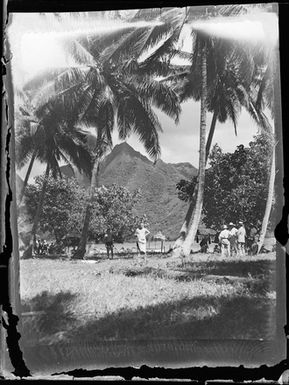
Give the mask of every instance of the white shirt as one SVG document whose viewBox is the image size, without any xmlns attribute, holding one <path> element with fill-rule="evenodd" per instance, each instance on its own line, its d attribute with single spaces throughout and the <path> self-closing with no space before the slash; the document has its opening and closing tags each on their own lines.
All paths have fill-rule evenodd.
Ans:
<svg viewBox="0 0 289 385">
<path fill-rule="evenodd" d="M 238 242 L 240 242 L 244 243 L 245 241 L 246 231 L 244 227 L 242 226 L 238 229 L 237 234 L 237 238 Z"/>
<path fill-rule="evenodd" d="M 234 227 L 230 230 L 230 235 L 233 236 L 235 236 L 237 234 L 238 230 Z"/>
<path fill-rule="evenodd" d="M 138 242 L 142 243 L 146 243 L 146 235 L 150 234 L 149 230 L 145 228 L 140 229 L 138 228 L 135 233 L 135 234 L 137 237 L 138 238 Z"/>
<path fill-rule="evenodd" d="M 219 240 L 226 239 L 228 239 L 230 235 L 230 234 L 229 230 L 225 229 L 224 230 L 223 229 L 219 235 Z"/>
</svg>

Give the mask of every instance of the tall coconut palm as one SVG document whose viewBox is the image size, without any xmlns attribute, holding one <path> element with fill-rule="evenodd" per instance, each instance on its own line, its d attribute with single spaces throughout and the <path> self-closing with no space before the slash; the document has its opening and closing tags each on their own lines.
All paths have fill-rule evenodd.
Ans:
<svg viewBox="0 0 289 385">
<path fill-rule="evenodd" d="M 35 147 L 34 151 L 30 148 L 34 140 L 40 137 L 37 135 L 33 135 L 33 131 L 39 120 L 33 115 L 32 107 L 28 101 L 28 96 L 24 92 L 18 91 L 16 93 L 17 107 L 15 112 L 16 132 L 16 136 L 15 140 L 16 144 L 16 165 L 20 170 L 26 163 L 30 159 L 29 165 L 27 170 L 22 188 L 19 194 L 18 203 L 20 207 L 24 194 L 32 169 L 37 153 L 36 144 L 34 143 Z"/>
<path fill-rule="evenodd" d="M 265 52 L 265 65 L 257 69 L 255 80 L 253 84 L 254 88 L 252 91 L 254 101 L 251 107 L 252 111 L 251 114 L 263 131 L 269 138 L 272 148 L 271 162 L 268 183 L 268 192 L 265 210 L 260 231 L 258 243 L 258 251 L 259 253 L 263 245 L 269 221 L 274 195 L 274 186 L 276 170 L 275 155 L 275 134 L 266 116 L 263 111 L 266 108 L 268 108 L 274 120 L 280 120 L 280 111 L 278 110 L 280 102 L 277 92 L 280 90 L 280 85 L 278 61 L 278 54 L 276 54 L 276 49 L 272 48 Z M 276 127 L 279 123 L 275 123 Z"/>
<path fill-rule="evenodd" d="M 84 148 L 83 138 L 81 132 L 74 127 L 72 129 L 63 123 L 66 119 L 64 114 L 60 119 L 60 112 L 57 112 L 57 108 L 54 106 L 49 114 L 53 115 L 52 120 L 56 121 L 52 124 L 45 116 L 46 112 L 36 111 L 29 102 L 29 98 L 26 94 L 24 99 L 20 101 L 18 110 L 16 112 L 16 165 L 20 170 L 29 160 L 29 166 L 26 173 L 18 204 L 20 204 L 23 198 L 33 165 L 36 159 L 42 163 L 47 163 L 47 157 L 48 151 L 47 146 L 50 142 L 55 146 L 57 141 L 59 148 L 59 153 L 55 152 L 57 156 L 68 161 L 66 154 L 69 154 L 69 158 L 78 169 L 89 174 L 90 162 L 89 154 Z M 61 172 L 57 161 L 54 161 L 55 166 L 55 170 L 61 177 Z"/>
<path fill-rule="evenodd" d="M 33 243 L 35 239 L 40 218 L 46 190 L 48 179 L 51 172 L 54 178 L 61 174 L 60 172 L 59 161 L 63 160 L 67 163 L 73 163 L 79 170 L 89 175 L 91 174 L 91 159 L 90 154 L 85 147 L 83 142 L 84 138 L 82 133 L 74 127 L 67 125 L 67 122 L 62 120 L 64 116 L 60 107 L 55 104 L 42 111 L 37 110 L 35 115 L 39 120 L 39 124 L 33 129 L 29 128 L 25 130 L 21 130 L 16 141 L 17 147 L 16 151 L 19 164 L 24 164 L 29 159 L 30 153 L 42 163 L 46 163 L 46 169 L 41 193 L 33 223 L 29 245 L 22 258 L 31 257 Z"/>
<path fill-rule="evenodd" d="M 41 91 L 35 94 L 38 105 L 42 108 L 52 101 L 57 101 L 63 105 L 66 112 L 70 114 L 71 119 L 78 119 L 78 122 L 89 127 L 96 127 L 97 136 L 110 143 L 112 129 L 117 126 L 120 139 L 126 139 L 132 131 L 137 134 L 144 145 L 148 153 L 154 160 L 160 155 L 160 147 L 158 137 L 158 131 L 162 128 L 152 107 L 159 109 L 177 121 L 180 111 L 180 106 L 177 94 L 168 86 L 157 80 L 152 74 L 159 73 L 159 67 L 153 70 L 147 63 L 137 63 L 127 62 L 131 53 L 126 44 L 122 48 L 122 40 L 116 44 L 112 41 L 111 45 L 106 47 L 99 43 L 98 39 L 86 38 L 81 38 L 74 40 L 66 40 L 64 45 L 65 49 L 72 53 L 77 66 L 61 72 L 53 79 L 41 84 Z M 142 43 L 143 47 L 149 47 L 152 31 Z M 39 78 L 30 83 L 29 87 L 35 88 L 36 83 L 39 87 Z M 84 255 L 83 240 L 80 244 L 79 257 Z M 95 172 L 99 167 L 94 167 Z M 92 180 L 98 179 L 93 176 Z M 128 37 L 124 36 L 126 42 Z M 96 163 L 100 161 L 95 158 Z"/>
<path fill-rule="evenodd" d="M 223 122 L 230 118 L 233 122 L 236 134 L 236 121 L 243 105 L 254 118 L 259 126 L 267 130 L 267 122 L 262 118 L 260 110 L 253 110 L 253 104 L 250 87 L 257 62 L 259 67 L 264 64 L 264 53 L 262 49 L 256 50 L 256 47 L 244 47 L 240 44 L 233 43 L 229 41 L 221 39 L 215 39 L 211 37 L 209 41 L 211 45 L 209 50 L 207 59 L 208 63 L 208 83 L 207 81 L 208 94 L 207 107 L 209 111 L 213 113 L 211 125 L 206 147 L 206 152 L 208 156 L 217 120 Z M 192 97 L 196 100 L 200 100 L 200 85 L 201 73 L 200 68 L 194 72 L 184 72 L 169 77 L 163 81 L 174 81 L 179 80 L 178 87 L 182 94 L 181 101 L 185 98 Z M 174 246 L 175 250 L 174 254 L 178 254 L 186 236 L 191 217 L 195 215 L 195 208 L 197 188 L 195 187 L 185 219 L 178 238 Z M 198 55 L 200 60 L 200 56 L 197 43 L 194 48 L 192 58 Z M 228 15 L 232 11 L 228 8 L 224 13 Z M 192 241 L 194 237 L 191 231 Z"/>
<path fill-rule="evenodd" d="M 112 142 L 108 140 L 104 133 L 99 129 L 96 136 L 89 133 L 86 134 L 86 144 L 91 154 L 93 161 L 93 167 L 90 182 L 90 186 L 88 202 L 86 206 L 85 211 L 83 225 L 80 239 L 78 247 L 73 257 L 76 259 L 83 258 L 86 250 L 87 239 L 90 221 L 93 202 L 96 190 L 99 186 L 99 174 L 101 163 L 104 157 L 107 152 L 112 146 Z"/>
<path fill-rule="evenodd" d="M 208 43 L 207 38 L 203 36 L 199 36 L 198 38 L 201 49 L 201 100 L 200 131 L 199 159 L 198 186 L 197 195 L 192 221 L 192 225 L 183 244 L 182 249 L 182 254 L 186 257 L 190 252 L 190 250 L 192 241 L 195 237 L 201 217 L 202 210 L 205 181 L 206 152 L 206 119 L 207 105 L 206 107 L 207 99 L 207 55 Z"/>
<path fill-rule="evenodd" d="M 245 67 L 246 62 L 250 59 L 249 55 L 243 55 L 242 48 L 236 49 L 234 45 L 219 39 L 209 38 L 210 48 L 207 52 L 208 92 L 208 97 L 205 103 L 207 109 L 213 113 L 213 117 L 206 147 L 207 158 L 209 152 L 217 120 L 223 122 L 229 117 L 233 121 L 236 132 L 236 122 L 241 103 L 247 103 L 247 98 L 246 91 L 242 84 L 247 82 L 251 75 L 249 68 L 252 72 L 252 65 Z M 201 94 L 201 73 L 200 69 L 202 64 L 200 39 L 196 38 L 200 36 L 200 32 L 194 31 L 193 55 L 188 55 L 187 53 L 179 52 L 174 45 L 165 43 L 158 48 L 158 53 L 156 57 L 159 59 L 166 56 L 171 58 L 177 55 L 192 60 L 193 62 L 194 71 L 183 71 L 183 69 L 179 69 L 178 73 L 168 77 L 163 80 L 166 83 L 172 81 L 172 83 L 177 79 L 182 81 L 186 78 L 186 83 L 183 92 L 183 100 L 188 97 L 192 97 L 196 100 L 200 100 Z M 175 246 L 183 243 L 193 212 L 195 205 L 196 195 L 196 189 L 191 201 L 187 214 L 178 239 Z M 242 6 L 234 7 L 222 7 L 217 11 L 224 16 L 238 15 L 247 12 L 247 8 Z M 209 14 L 204 15 L 204 8 L 196 10 L 194 6 L 188 9 L 184 22 L 191 21 L 200 17 L 209 18 Z M 247 68 L 246 69 L 240 77 L 240 73 L 243 68 Z M 236 70 L 236 62 L 239 79 L 237 79 Z M 195 213 L 196 219 L 199 215 Z"/>
<path fill-rule="evenodd" d="M 236 135 L 237 133 L 237 122 L 242 106 L 247 107 L 249 98 L 248 92 L 248 88 L 250 84 L 248 67 L 246 57 L 233 45 L 218 39 L 210 38 L 210 49 L 207 53 L 207 78 L 207 99 L 206 104 L 208 111 L 212 113 L 212 119 L 206 144 L 205 157 L 205 161 L 207 162 L 216 126 L 218 121 L 222 123 L 229 119 L 232 121 Z M 196 46 L 193 56 L 193 64 L 191 69 L 164 79 L 163 82 L 173 82 L 176 84 L 175 88 L 180 96 L 181 102 L 192 98 L 199 101 L 201 97 L 200 86 L 201 73 L 200 64 L 200 56 Z M 195 205 L 197 189 L 196 187 L 191 198 L 189 207 L 179 235 L 174 246 L 176 255 L 185 238 Z"/>
</svg>

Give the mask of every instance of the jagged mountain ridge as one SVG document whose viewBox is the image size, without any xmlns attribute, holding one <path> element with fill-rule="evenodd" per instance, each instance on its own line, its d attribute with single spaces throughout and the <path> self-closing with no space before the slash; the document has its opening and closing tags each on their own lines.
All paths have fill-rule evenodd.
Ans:
<svg viewBox="0 0 289 385">
<path fill-rule="evenodd" d="M 161 230 L 165 235 L 171 239 L 176 237 L 180 228 L 186 212 L 187 207 L 187 203 L 180 201 L 177 196 L 176 185 L 180 179 L 188 179 L 197 174 L 197 169 L 189 163 L 179 163 L 175 164 L 169 163 L 159 160 L 154 163 L 142 154 L 134 150 L 131 146 L 124 142 L 114 147 L 111 153 L 106 156 L 100 169 L 100 185 L 109 186 L 115 183 L 124 186 L 130 190 L 141 189 L 142 197 L 136 208 L 137 215 L 147 214 L 150 226 L 150 230 L 153 234 Z M 74 170 L 74 173 L 80 184 L 89 187 L 89 179 Z M 70 177 L 72 175 L 70 165 L 61 167 L 62 173 Z"/>
</svg>

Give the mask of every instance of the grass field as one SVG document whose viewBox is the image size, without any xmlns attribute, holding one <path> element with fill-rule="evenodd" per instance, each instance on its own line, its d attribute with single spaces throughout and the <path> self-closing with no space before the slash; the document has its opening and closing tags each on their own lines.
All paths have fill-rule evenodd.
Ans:
<svg viewBox="0 0 289 385">
<path fill-rule="evenodd" d="M 22 337 L 27 344 L 41 343 L 48 344 L 83 341 L 149 339 L 267 339 L 274 334 L 275 304 L 276 299 L 275 286 L 275 252 L 252 257 L 246 257 L 241 259 L 223 259 L 218 255 L 206 254 L 194 254 L 185 266 L 181 266 L 180 261 L 158 256 L 150 256 L 146 265 L 139 259 L 120 258 L 113 260 L 101 259 L 97 261 L 77 261 L 42 259 L 21 260 L 21 291 L 23 318 L 23 328 Z"/>
</svg>

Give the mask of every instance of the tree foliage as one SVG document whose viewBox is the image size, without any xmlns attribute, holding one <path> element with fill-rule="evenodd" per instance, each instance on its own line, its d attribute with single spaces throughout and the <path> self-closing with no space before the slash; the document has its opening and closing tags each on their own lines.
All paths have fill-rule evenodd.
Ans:
<svg viewBox="0 0 289 385">
<path fill-rule="evenodd" d="M 204 212 L 203 220 L 206 226 L 219 229 L 221 225 L 228 222 L 242 220 L 246 223 L 251 223 L 256 225 L 258 221 L 262 221 L 266 204 L 268 189 L 268 181 L 271 155 L 272 153 L 272 144 L 268 136 L 264 135 L 257 135 L 249 144 L 249 148 L 239 144 L 234 153 L 223 153 L 221 148 L 216 144 L 211 151 L 209 159 L 210 167 L 206 171 L 206 183 L 204 197 Z M 196 178 L 191 181 L 182 180 L 177 184 L 178 195 L 181 200 L 188 200 L 196 182 Z"/>
<path fill-rule="evenodd" d="M 48 180 L 46 196 L 40 221 L 40 230 L 43 232 L 49 232 L 55 239 L 58 244 L 70 233 L 81 235 L 83 219 L 87 203 L 89 198 L 88 193 L 85 189 L 78 184 L 76 180 L 67 178 L 57 179 L 50 177 Z M 110 227 L 114 235 L 115 241 L 122 241 L 133 234 L 140 219 L 134 212 L 134 206 L 138 202 L 140 195 L 140 191 L 136 190 L 130 193 L 125 187 L 114 185 L 108 188 L 102 187 L 95 190 L 92 205 L 92 213 L 91 222 L 89 228 L 89 239 L 101 240 L 107 228 Z M 28 217 L 32 220 L 37 210 L 37 205 L 43 184 L 44 176 L 36 176 L 34 184 L 28 185 L 25 193 L 25 197 Z"/>
<path fill-rule="evenodd" d="M 115 184 L 108 188 L 102 187 L 95 192 L 92 207 L 92 216 L 89 229 L 89 237 L 96 239 L 102 238 L 108 226 L 112 231 L 115 241 L 122 242 L 133 234 L 140 219 L 134 212 L 134 206 L 139 201 L 140 195 L 140 191 L 138 190 L 131 192 L 124 187 Z"/>
<path fill-rule="evenodd" d="M 43 232 L 49 232 L 55 239 L 57 243 L 73 229 L 77 232 L 77 228 L 74 227 L 79 221 L 81 217 L 81 211 L 86 198 L 86 192 L 77 184 L 76 180 L 64 178 L 62 179 L 56 179 L 52 177 L 49 177 L 47 185 L 46 198 L 43 205 L 42 214 L 40 220 L 40 230 Z M 44 178 L 43 176 L 36 176 L 34 184 L 28 184 L 25 194 L 25 200 L 28 216 L 32 221 L 36 212 L 40 194 L 42 189 Z"/>
</svg>

